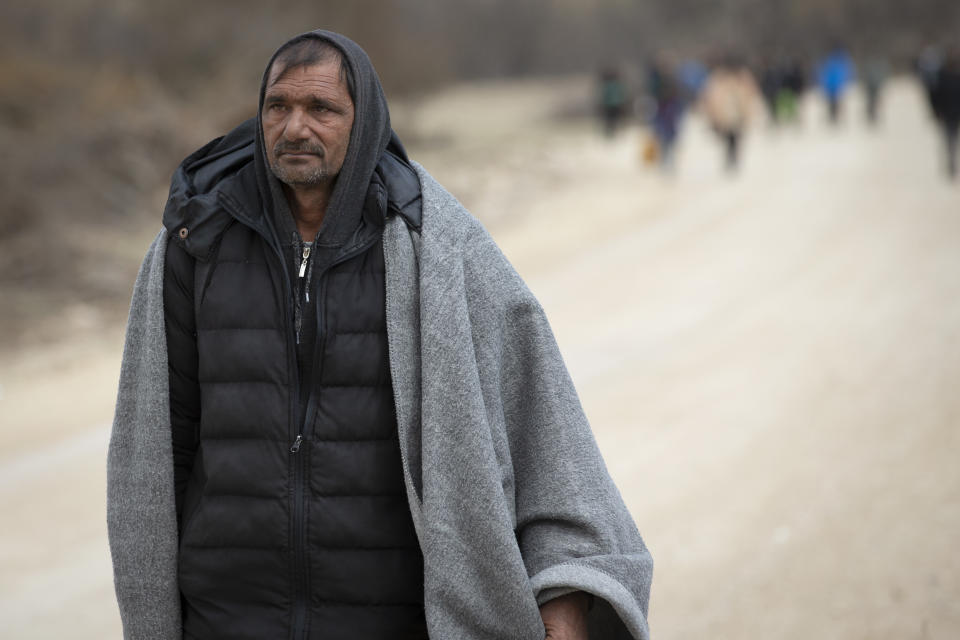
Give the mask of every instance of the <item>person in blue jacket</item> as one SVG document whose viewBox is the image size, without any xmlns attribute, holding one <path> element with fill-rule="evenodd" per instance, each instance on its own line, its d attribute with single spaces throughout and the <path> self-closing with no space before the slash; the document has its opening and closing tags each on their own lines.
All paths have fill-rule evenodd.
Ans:
<svg viewBox="0 0 960 640">
<path fill-rule="evenodd" d="M 854 64 L 850 56 L 842 46 L 837 46 L 823 61 L 820 65 L 817 74 L 819 85 L 827 100 L 829 120 L 832 124 L 837 124 L 840 119 L 842 108 L 842 101 L 844 94 L 855 78 L 855 71 Z"/>
</svg>

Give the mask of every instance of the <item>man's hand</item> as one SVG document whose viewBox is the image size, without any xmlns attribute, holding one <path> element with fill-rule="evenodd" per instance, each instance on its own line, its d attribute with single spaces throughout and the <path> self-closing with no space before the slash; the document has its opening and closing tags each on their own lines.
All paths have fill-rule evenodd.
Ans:
<svg viewBox="0 0 960 640">
<path fill-rule="evenodd" d="M 583 592 L 575 592 L 551 600 L 539 608 L 546 632 L 545 640 L 588 640 L 586 618 L 588 606 L 588 595 Z"/>
</svg>

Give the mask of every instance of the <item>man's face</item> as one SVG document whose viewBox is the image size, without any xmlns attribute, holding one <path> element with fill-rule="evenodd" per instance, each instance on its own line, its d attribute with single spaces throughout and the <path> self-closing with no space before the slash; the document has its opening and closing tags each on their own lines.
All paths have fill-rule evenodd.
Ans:
<svg viewBox="0 0 960 640">
<path fill-rule="evenodd" d="M 294 188 L 325 187 L 339 173 L 344 162 L 354 118 L 354 108 L 346 83 L 340 76 L 340 60 L 332 60 L 305 67 L 294 67 L 278 78 L 276 65 L 271 71 L 265 95 L 262 117 L 264 140 L 271 170 L 280 181 Z"/>
</svg>

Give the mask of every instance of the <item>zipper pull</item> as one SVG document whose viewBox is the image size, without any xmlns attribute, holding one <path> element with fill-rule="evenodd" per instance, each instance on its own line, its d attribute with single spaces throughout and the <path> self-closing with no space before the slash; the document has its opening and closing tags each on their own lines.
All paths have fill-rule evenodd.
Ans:
<svg viewBox="0 0 960 640">
<path fill-rule="evenodd" d="M 299 271 L 299 278 L 303 278 L 305 275 L 306 269 L 311 251 L 311 247 L 307 246 L 303 246 L 302 260 Z"/>
<path fill-rule="evenodd" d="M 290 449 L 290 453 L 297 453 L 300 449 L 302 441 L 302 435 L 298 434 L 293 444 Z"/>
</svg>

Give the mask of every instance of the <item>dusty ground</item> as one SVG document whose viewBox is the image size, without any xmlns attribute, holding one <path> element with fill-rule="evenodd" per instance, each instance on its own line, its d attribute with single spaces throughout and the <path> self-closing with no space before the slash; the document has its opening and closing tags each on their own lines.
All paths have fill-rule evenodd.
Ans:
<svg viewBox="0 0 960 640">
<path fill-rule="evenodd" d="M 849 127 L 830 131 L 813 103 L 800 131 L 754 132 L 741 174 L 732 180 L 719 171 L 719 149 L 698 120 L 688 122 L 676 174 L 667 177 L 639 166 L 639 132 L 629 131 L 610 143 L 598 138 L 588 122 L 550 119 L 578 82 L 462 87 L 396 115 L 420 136 L 419 159 L 482 217 L 547 309 L 610 467 L 657 561 L 649 620 L 656 638 L 954 638 L 960 635 L 960 393 L 960 187 L 939 179 L 935 140 L 917 93 L 905 82 L 892 87 L 883 128 L 869 132 L 851 108 Z M 113 597 L 104 521 L 104 459 L 122 336 L 115 313 L 77 304 L 56 319 L 69 329 L 70 343 L 8 351 L 0 365 L 0 510 L 4 514 L 0 552 L 0 637 L 110 639 L 121 634 Z M 144 248 L 152 226 L 134 239 Z"/>
</svg>

